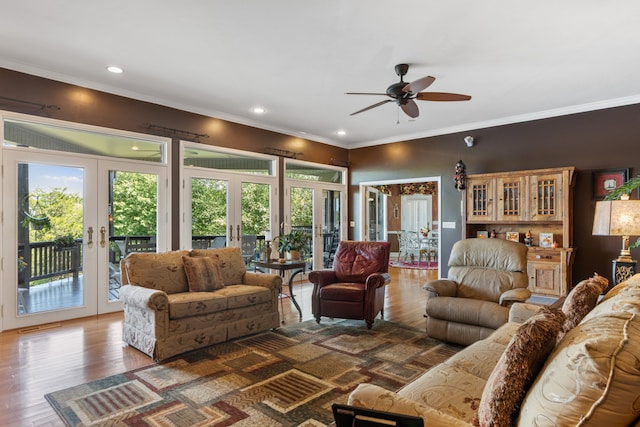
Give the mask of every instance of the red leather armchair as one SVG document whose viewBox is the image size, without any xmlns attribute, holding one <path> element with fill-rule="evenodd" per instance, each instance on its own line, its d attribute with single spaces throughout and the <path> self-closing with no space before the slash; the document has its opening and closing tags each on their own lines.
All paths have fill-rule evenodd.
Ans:
<svg viewBox="0 0 640 427">
<path fill-rule="evenodd" d="M 378 313 L 383 314 L 385 291 L 385 287 L 390 281 L 388 270 L 390 251 L 390 242 L 341 241 L 336 251 L 332 270 L 322 270 L 314 271 L 309 274 L 309 279 L 314 285 L 312 297 L 312 313 L 319 324 L 322 316 L 334 318 L 359 319 L 365 320 L 367 328 L 371 328 Z"/>
</svg>

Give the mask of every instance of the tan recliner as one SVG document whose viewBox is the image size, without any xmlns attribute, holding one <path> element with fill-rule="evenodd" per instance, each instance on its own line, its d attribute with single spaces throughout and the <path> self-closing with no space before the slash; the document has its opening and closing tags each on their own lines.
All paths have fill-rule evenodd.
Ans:
<svg viewBox="0 0 640 427">
<path fill-rule="evenodd" d="M 428 292 L 426 311 L 427 322 L 426 329 L 428 335 L 433 338 L 463 345 L 467 345 L 487 337 L 495 330 L 508 321 L 510 305 L 515 302 L 524 302 L 532 295 L 528 289 L 527 264 L 527 247 L 523 244 L 494 238 L 490 239 L 473 238 L 456 242 L 453 246 L 448 264 L 449 268 L 448 279 L 428 282 L 424 287 Z"/>
</svg>

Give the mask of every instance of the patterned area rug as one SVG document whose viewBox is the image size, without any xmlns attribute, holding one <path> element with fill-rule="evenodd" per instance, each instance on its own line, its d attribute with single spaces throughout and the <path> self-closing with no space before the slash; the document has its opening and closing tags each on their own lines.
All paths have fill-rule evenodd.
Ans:
<svg viewBox="0 0 640 427">
<path fill-rule="evenodd" d="M 390 267 L 406 268 L 415 269 L 420 269 L 437 270 L 438 266 L 437 262 L 433 262 L 421 261 L 423 262 L 414 261 L 413 264 L 410 260 L 406 261 L 399 261 L 391 260 L 389 263 Z"/>
<path fill-rule="evenodd" d="M 411 381 L 428 369 L 455 354 L 460 348 L 426 337 L 424 331 L 378 319 L 372 329 L 368 331 L 363 321 L 323 320 L 320 326 L 312 320 L 200 350 L 163 362 L 49 394 L 45 397 L 67 426 L 324 426 L 332 422 L 331 403 L 346 403 L 348 394 L 360 383 L 371 382 L 393 391 Z"/>
</svg>

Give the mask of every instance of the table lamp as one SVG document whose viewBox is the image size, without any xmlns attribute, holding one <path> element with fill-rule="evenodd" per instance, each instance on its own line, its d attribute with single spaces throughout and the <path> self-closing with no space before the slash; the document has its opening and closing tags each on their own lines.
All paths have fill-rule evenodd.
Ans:
<svg viewBox="0 0 640 427">
<path fill-rule="evenodd" d="M 612 261 L 613 265 L 613 286 L 635 274 L 637 261 L 632 259 L 629 248 L 629 240 L 632 235 L 640 235 L 640 200 L 628 200 L 628 194 L 623 200 L 602 201 L 596 202 L 592 235 L 617 236 L 622 236 L 622 247 L 618 258 Z"/>
</svg>

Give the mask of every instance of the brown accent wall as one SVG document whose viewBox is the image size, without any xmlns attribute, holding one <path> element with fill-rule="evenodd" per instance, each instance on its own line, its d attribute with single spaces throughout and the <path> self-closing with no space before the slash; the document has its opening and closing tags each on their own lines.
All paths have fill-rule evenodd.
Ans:
<svg viewBox="0 0 640 427">
<path fill-rule="evenodd" d="M 592 198 L 592 171 L 596 169 L 630 168 L 630 177 L 640 174 L 640 105 L 627 106 L 522 123 L 468 131 L 459 133 L 350 150 L 350 211 L 357 222 L 359 213 L 353 209 L 354 201 L 358 200 L 359 183 L 364 181 L 400 179 L 423 176 L 442 176 L 442 216 L 439 223 L 456 221 L 456 229 L 441 229 L 443 253 L 441 259 L 446 262 L 452 246 L 461 236 L 461 200 L 464 194 L 454 189 L 454 164 L 461 159 L 466 163 L 468 174 L 567 166 L 577 167 L 574 195 L 573 224 L 576 253 L 573 275 L 574 283 L 596 272 L 611 279 L 611 261 L 620 252 L 620 238 L 592 236 L 591 231 L 595 202 Z M 475 137 L 475 147 L 467 148 L 463 139 L 467 134 Z M 632 251 L 634 259 L 640 258 L 640 248 Z M 442 272 L 446 277 L 446 267 Z"/>
<path fill-rule="evenodd" d="M 456 229 L 440 229 L 443 247 L 442 261 L 447 260 L 452 244 L 461 237 L 460 203 L 463 195 L 453 187 L 454 164 L 461 159 L 466 163 L 468 173 L 479 173 L 566 166 L 574 166 L 578 169 L 574 195 L 574 245 L 577 249 L 573 275 L 575 282 L 596 272 L 610 278 L 611 261 L 619 251 L 619 238 L 591 236 L 593 210 L 591 171 L 595 169 L 630 168 L 631 177 L 640 173 L 640 104 L 528 122 L 350 150 L 175 109 L 0 68 L 0 96 L 37 103 L 57 105 L 62 109 L 48 113 L 51 118 L 148 134 L 146 126 L 152 124 L 211 135 L 201 143 L 264 153 L 264 146 L 302 153 L 301 160 L 330 164 L 333 158 L 342 163 L 350 162 L 349 219 L 359 222 L 360 212 L 354 210 L 354 203 L 359 200 L 359 183 L 364 181 L 406 179 L 427 176 L 442 176 L 442 217 L 439 222 L 456 222 Z M 40 114 L 36 108 L 0 99 L 0 109 L 30 114 Z M 467 134 L 475 137 L 475 146 L 468 149 L 462 140 Z M 174 227 L 174 247 L 177 241 L 178 227 Z M 635 259 L 640 258 L 640 249 L 632 252 Z M 178 190 L 174 187 L 174 197 L 178 198 Z"/>
<path fill-rule="evenodd" d="M 153 134 L 146 128 L 151 124 L 210 136 L 199 141 L 204 144 L 263 153 L 267 147 L 303 154 L 296 158 L 306 161 L 329 164 L 335 159 L 341 164 L 346 164 L 348 157 L 348 150 L 330 145 L 226 121 L 155 104 L 124 97 L 0 68 L 0 106 L 0 110 L 36 115 L 45 115 L 50 118 L 146 134 Z M 172 180 L 173 184 L 173 218 L 178 218 L 179 194 L 178 181 L 179 165 L 174 164 Z M 48 109 L 41 111 L 37 107 L 24 103 L 11 101 L 6 98 L 46 105 L 57 105 L 60 110 Z M 173 247 L 177 248 L 179 240 L 179 227 L 174 223 L 172 237 Z M 173 139 L 173 149 L 178 147 L 179 139 Z"/>
</svg>

